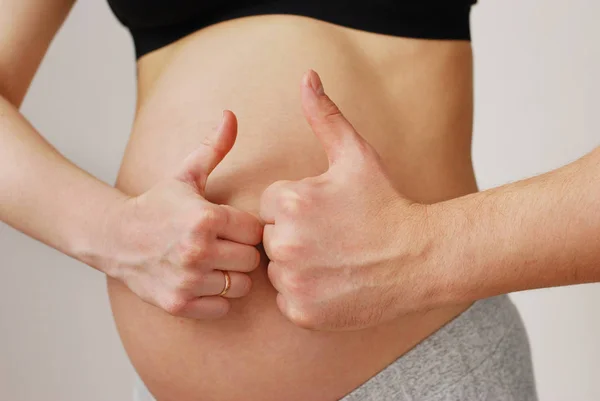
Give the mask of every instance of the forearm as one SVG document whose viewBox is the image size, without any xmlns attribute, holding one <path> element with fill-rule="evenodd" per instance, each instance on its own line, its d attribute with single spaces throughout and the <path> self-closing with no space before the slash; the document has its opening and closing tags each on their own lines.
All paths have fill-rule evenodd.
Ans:
<svg viewBox="0 0 600 401">
<path fill-rule="evenodd" d="M 82 260 L 92 247 L 100 246 L 107 207 L 126 196 L 122 193 L 88 174 L 71 163 L 62 156 L 35 131 L 12 104 L 0 96 L 0 220 L 64 253 Z"/>
<path fill-rule="evenodd" d="M 434 205 L 429 208 L 435 238 L 434 242 L 432 260 L 437 266 L 434 270 L 442 277 L 443 287 L 453 301 L 471 301 L 499 294 L 529 289 L 600 281 L 600 147 L 592 153 L 562 168 L 540 176 Z"/>
</svg>

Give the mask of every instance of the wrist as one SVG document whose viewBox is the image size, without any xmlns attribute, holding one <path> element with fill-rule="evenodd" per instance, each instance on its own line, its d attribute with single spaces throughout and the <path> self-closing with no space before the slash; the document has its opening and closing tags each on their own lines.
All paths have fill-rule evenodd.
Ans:
<svg viewBox="0 0 600 401">
<path fill-rule="evenodd" d="M 400 251 L 394 265 L 401 268 L 398 277 L 399 298 L 403 300 L 409 298 L 414 300 L 413 310 L 426 310 L 464 303 L 466 292 L 464 286 L 463 268 L 464 264 L 461 260 L 463 256 L 461 249 L 465 244 L 460 243 L 461 238 L 466 238 L 463 232 L 465 228 L 459 210 L 449 206 L 444 202 L 433 204 L 412 203 L 400 209 L 402 216 L 395 235 L 401 243 L 396 245 Z M 408 297 L 406 292 L 411 290 L 412 294 Z"/>
<path fill-rule="evenodd" d="M 437 306 L 455 305 L 473 301 L 471 284 L 476 283 L 473 279 L 474 267 L 473 262 L 469 256 L 470 252 L 471 237 L 473 229 L 469 217 L 465 214 L 465 209 L 460 206 L 460 198 L 453 200 L 427 205 L 427 237 L 429 241 L 428 260 L 426 265 L 433 283 L 431 295 Z"/>
<path fill-rule="evenodd" d="M 107 191 L 101 199 L 97 199 L 88 212 L 86 220 L 79 226 L 78 234 L 74 236 L 70 247 L 71 255 L 80 261 L 112 277 L 117 277 L 118 265 L 115 261 L 116 245 L 123 236 L 123 219 L 125 206 L 131 198 L 123 193 L 111 187 L 111 191 Z"/>
</svg>

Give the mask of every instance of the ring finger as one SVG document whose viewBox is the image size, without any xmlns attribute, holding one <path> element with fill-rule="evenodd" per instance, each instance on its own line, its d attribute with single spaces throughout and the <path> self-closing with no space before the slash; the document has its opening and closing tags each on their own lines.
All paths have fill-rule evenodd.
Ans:
<svg viewBox="0 0 600 401">
<path fill-rule="evenodd" d="M 213 296 L 220 295 L 226 287 L 226 274 L 228 274 L 230 283 L 229 289 L 222 296 L 226 298 L 239 298 L 248 294 L 252 286 L 252 282 L 249 276 L 243 273 L 228 271 L 214 270 L 207 273 L 206 274 L 201 284 L 193 291 L 196 296 Z"/>
</svg>

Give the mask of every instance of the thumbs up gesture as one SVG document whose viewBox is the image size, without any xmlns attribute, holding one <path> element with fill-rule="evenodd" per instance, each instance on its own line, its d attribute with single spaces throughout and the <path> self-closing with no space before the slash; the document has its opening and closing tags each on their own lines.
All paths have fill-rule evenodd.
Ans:
<svg viewBox="0 0 600 401">
<path fill-rule="evenodd" d="M 414 306 L 405 303 L 400 292 L 400 283 L 406 288 L 412 277 L 405 272 L 407 268 L 418 263 L 423 248 L 419 240 L 424 222 L 423 206 L 407 200 L 394 187 L 377 153 L 356 131 L 324 91 L 320 78 L 314 71 L 310 71 L 302 78 L 302 101 L 305 117 L 324 148 L 329 160 L 329 170 L 322 175 L 293 182 L 285 181 L 276 182 L 266 189 L 261 199 L 260 214 L 265 223 L 263 240 L 264 248 L 269 258 L 268 273 L 271 282 L 278 292 L 277 303 L 282 313 L 294 323 L 305 328 L 323 330 L 347 330 L 368 327 L 391 319 Z"/>
<path fill-rule="evenodd" d="M 247 273 L 258 267 L 260 256 L 256 247 L 262 239 L 262 224 L 256 217 L 228 206 L 212 204 L 204 198 L 206 181 L 209 175 L 231 149 L 236 139 L 237 125 L 235 114 L 226 110 L 221 125 L 215 134 L 184 160 L 178 172 L 173 176 L 162 181 L 140 196 L 127 199 L 111 209 L 106 219 L 105 248 L 95 256 L 90 264 L 103 265 L 100 270 L 121 281 L 142 299 L 176 316 L 200 319 L 218 318 L 226 314 L 230 306 L 229 298 L 243 297 L 250 291 L 251 281 Z"/>
</svg>

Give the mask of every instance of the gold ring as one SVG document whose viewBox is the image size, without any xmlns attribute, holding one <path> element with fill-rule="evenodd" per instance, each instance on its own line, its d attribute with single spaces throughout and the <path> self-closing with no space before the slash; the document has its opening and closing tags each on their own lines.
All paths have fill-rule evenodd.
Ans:
<svg viewBox="0 0 600 401">
<path fill-rule="evenodd" d="M 229 290 L 231 286 L 231 279 L 229 273 L 226 271 L 221 271 L 223 274 L 225 282 L 224 287 L 224 289 L 217 295 L 220 296 L 224 296 Z"/>
</svg>

